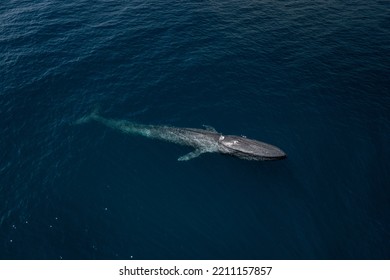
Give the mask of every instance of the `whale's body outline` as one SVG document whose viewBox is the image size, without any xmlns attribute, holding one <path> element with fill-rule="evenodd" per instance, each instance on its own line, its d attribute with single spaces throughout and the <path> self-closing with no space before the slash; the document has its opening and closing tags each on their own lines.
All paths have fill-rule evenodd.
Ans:
<svg viewBox="0 0 390 280">
<path fill-rule="evenodd" d="M 154 125 L 147 125 L 135 123 L 130 121 L 105 118 L 94 112 L 90 115 L 80 119 L 75 123 L 79 124 L 88 122 L 93 120 L 103 124 L 108 127 L 118 130 L 124 133 L 143 136 L 149 138 L 163 140 L 185 146 L 192 146 L 195 150 L 178 158 L 179 161 L 186 161 L 197 157 L 204 153 L 218 153 L 230 155 L 243 159 L 250 160 L 279 160 L 287 157 L 286 153 L 277 147 L 257 140 L 248 139 L 244 136 L 224 135 L 218 132 L 214 128 L 204 125 L 205 129 L 178 127 Z"/>
</svg>

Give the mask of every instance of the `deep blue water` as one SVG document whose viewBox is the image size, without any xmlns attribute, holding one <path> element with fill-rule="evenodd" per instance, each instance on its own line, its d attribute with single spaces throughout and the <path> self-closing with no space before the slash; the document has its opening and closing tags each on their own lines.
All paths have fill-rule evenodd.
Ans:
<svg viewBox="0 0 390 280">
<path fill-rule="evenodd" d="M 269 1 L 238 0 L 204 1 L 125 1 L 47 0 L 23 1 L 1 0 L 0 9 L 0 259 L 358 259 L 390 259 L 390 7 L 388 1 Z M 76 120 L 92 111 L 98 105 L 103 116 L 149 124 L 196 127 L 207 124 L 226 134 L 244 135 L 276 145 L 288 153 L 288 160 L 272 162 L 252 162 L 216 154 L 207 154 L 187 162 L 178 162 L 177 158 L 191 150 L 174 144 L 119 133 L 96 123 L 73 125 Z"/>
</svg>

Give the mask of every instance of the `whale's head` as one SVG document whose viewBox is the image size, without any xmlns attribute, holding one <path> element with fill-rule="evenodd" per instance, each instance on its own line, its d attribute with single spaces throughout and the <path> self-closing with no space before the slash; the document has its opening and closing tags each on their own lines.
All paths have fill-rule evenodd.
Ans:
<svg viewBox="0 0 390 280">
<path fill-rule="evenodd" d="M 248 139 L 244 137 L 236 136 L 225 136 L 221 135 L 218 140 L 220 152 L 238 157 L 243 159 L 254 160 L 278 160 L 283 159 L 287 157 L 286 153 L 277 147 L 266 143 L 255 140 Z"/>
</svg>

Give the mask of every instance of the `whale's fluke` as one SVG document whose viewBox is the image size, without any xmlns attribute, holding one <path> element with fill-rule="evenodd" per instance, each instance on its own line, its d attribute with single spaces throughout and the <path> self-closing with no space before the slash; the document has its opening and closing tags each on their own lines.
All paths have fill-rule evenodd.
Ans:
<svg viewBox="0 0 390 280">
<path fill-rule="evenodd" d="M 82 117 L 74 122 L 74 124 L 78 125 L 79 124 L 84 124 L 89 122 L 93 120 L 97 120 L 100 116 L 99 115 L 99 109 L 98 105 L 90 114 Z"/>
</svg>

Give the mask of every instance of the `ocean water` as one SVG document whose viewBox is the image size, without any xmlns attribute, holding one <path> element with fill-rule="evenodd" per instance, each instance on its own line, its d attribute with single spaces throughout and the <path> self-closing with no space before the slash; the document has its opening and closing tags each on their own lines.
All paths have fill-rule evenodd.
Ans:
<svg viewBox="0 0 390 280">
<path fill-rule="evenodd" d="M 27 1 L 2 0 L 0 4 L 0 259 L 390 259 L 390 7 L 388 1 L 291 1 L 186 0 L 182 1 L 45 0 Z M 243 135 L 278 146 L 288 154 L 287 160 L 271 162 L 253 162 L 216 154 L 206 154 L 187 162 L 178 162 L 177 158 L 192 150 L 175 144 L 124 134 L 95 123 L 75 126 L 74 122 L 96 108 L 106 117 L 150 124 L 200 128 L 204 124 L 212 126 L 222 133 Z"/>
</svg>

